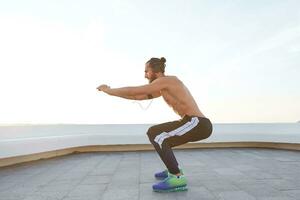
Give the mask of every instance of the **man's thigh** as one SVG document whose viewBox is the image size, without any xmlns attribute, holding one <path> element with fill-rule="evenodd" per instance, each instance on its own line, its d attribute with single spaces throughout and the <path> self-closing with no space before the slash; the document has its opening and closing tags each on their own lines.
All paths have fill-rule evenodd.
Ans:
<svg viewBox="0 0 300 200">
<path fill-rule="evenodd" d="M 153 133 L 151 134 L 158 135 L 164 132 L 170 132 L 176 129 L 184 124 L 184 123 L 180 122 L 182 121 L 176 120 L 178 121 L 173 121 L 160 124 L 155 125 L 150 128 Z"/>
</svg>

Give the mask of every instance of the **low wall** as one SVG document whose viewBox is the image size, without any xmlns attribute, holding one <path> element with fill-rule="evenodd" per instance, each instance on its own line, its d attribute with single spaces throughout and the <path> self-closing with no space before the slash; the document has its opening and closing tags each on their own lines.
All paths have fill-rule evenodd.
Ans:
<svg viewBox="0 0 300 200">
<path fill-rule="evenodd" d="M 93 145 L 64 148 L 48 151 L 44 151 L 46 150 L 40 152 L 23 155 L 19 155 L 6 157 L 0 159 L 0 167 L 7 166 L 19 163 L 27 162 L 41 159 L 45 159 L 60 156 L 74 153 L 89 152 L 115 152 L 138 151 L 148 151 L 155 150 L 151 144 L 123 144 L 115 145 L 109 144 L 107 145 Z M 249 142 L 243 141 L 245 142 L 214 142 L 206 143 L 200 142 L 202 143 L 190 143 L 179 146 L 173 149 L 190 149 L 213 148 L 270 148 L 274 149 L 295 150 L 300 150 L 300 143 L 290 143 L 268 142 Z"/>
</svg>

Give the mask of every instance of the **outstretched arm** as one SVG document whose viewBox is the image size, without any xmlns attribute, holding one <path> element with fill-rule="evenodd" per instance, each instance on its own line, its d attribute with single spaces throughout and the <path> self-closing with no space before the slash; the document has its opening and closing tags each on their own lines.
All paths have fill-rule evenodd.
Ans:
<svg viewBox="0 0 300 200">
<path fill-rule="evenodd" d="M 137 100 L 142 100 L 151 98 L 155 98 L 160 96 L 160 90 L 164 89 L 165 85 L 161 82 L 163 81 L 154 81 L 151 83 L 146 85 L 133 87 L 112 88 L 106 85 L 100 85 L 97 89 L 106 93 L 113 96 L 117 96 L 123 98 Z"/>
<path fill-rule="evenodd" d="M 116 89 L 112 89 L 105 85 L 102 85 L 97 88 L 100 91 L 102 91 L 108 94 L 113 96 L 117 96 L 123 98 L 133 100 L 144 100 L 154 98 L 153 95 L 142 95 L 144 94 L 140 95 L 128 95 L 117 93 L 116 94 Z M 117 89 L 121 89 L 123 88 L 119 88 Z"/>
</svg>

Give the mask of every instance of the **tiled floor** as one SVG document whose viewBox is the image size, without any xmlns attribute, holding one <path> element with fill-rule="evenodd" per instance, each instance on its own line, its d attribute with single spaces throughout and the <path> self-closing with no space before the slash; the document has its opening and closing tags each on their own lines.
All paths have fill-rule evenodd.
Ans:
<svg viewBox="0 0 300 200">
<path fill-rule="evenodd" d="M 300 151 L 294 151 L 245 148 L 176 150 L 175 153 L 188 181 L 189 190 L 185 192 L 165 193 L 157 193 L 152 191 L 152 184 L 158 181 L 153 178 L 154 172 L 165 169 L 155 152 L 94 153 L 86 153 L 69 155 L 57 158 L 26 163 L 8 167 L 0 168 L 0 200 L 80 200 L 128 200 L 185 199 L 217 200 L 221 199 L 228 200 L 300 200 Z"/>
</svg>

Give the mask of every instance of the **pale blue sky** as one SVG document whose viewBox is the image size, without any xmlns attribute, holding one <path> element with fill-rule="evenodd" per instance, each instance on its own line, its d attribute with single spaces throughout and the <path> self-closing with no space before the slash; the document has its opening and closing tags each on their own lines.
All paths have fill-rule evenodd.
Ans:
<svg viewBox="0 0 300 200">
<path fill-rule="evenodd" d="M 140 105 L 130 101 L 107 96 L 94 90 L 100 84 L 105 83 L 115 87 L 144 84 L 144 63 L 151 57 L 166 57 L 167 61 L 166 73 L 176 75 L 186 83 L 197 101 L 201 110 L 214 122 L 292 122 L 300 120 L 300 33 L 300 1 L 294 0 L 216 1 L 136 1 L 117 0 L 109 1 L 7 1 L 1 0 L 0 5 L 0 65 L 1 69 L 0 80 L 1 99 L 0 104 L 0 123 L 157 123 L 178 118 L 160 99 L 154 100 L 148 110 L 141 109 Z M 141 106 L 146 107 L 150 101 L 143 101 Z"/>
</svg>

